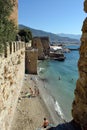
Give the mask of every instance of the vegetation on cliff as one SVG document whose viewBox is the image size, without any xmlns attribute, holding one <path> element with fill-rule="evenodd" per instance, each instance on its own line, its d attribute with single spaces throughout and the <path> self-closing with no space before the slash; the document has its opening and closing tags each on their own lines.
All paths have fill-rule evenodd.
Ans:
<svg viewBox="0 0 87 130">
<path fill-rule="evenodd" d="M 4 48 L 5 47 L 7 42 L 14 40 L 15 40 L 15 38 L 17 30 L 15 26 L 14 21 L 10 20 L 9 18 L 11 13 L 13 9 L 13 6 L 15 6 L 15 4 L 14 0 L 3 0 L 5 1 L 1 0 L 0 1 L 0 52 L 2 52 Z"/>
<path fill-rule="evenodd" d="M 29 42 L 29 40 L 33 39 L 32 38 L 32 34 L 30 30 L 28 29 L 22 29 L 21 31 L 20 29 L 18 33 L 21 38 L 22 41 Z"/>
</svg>

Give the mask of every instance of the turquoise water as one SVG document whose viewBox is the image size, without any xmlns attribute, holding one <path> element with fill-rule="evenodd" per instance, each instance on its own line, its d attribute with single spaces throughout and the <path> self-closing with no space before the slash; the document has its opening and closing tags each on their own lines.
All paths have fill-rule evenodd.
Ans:
<svg viewBox="0 0 87 130">
<path fill-rule="evenodd" d="M 76 86 L 76 82 L 78 78 L 78 71 L 77 64 L 79 57 L 79 52 L 77 51 L 70 51 L 72 52 L 68 53 L 65 54 L 66 58 L 64 62 L 57 61 L 53 60 L 46 60 L 39 62 L 39 75 L 41 79 L 44 79 L 44 84 L 47 89 L 49 89 L 51 94 L 52 94 L 56 101 L 56 106 L 57 108 L 55 109 L 58 109 L 58 113 L 63 116 L 64 119 L 68 121 L 72 119 L 71 113 L 72 103 L 72 102 L 74 98 L 74 90 Z"/>
</svg>

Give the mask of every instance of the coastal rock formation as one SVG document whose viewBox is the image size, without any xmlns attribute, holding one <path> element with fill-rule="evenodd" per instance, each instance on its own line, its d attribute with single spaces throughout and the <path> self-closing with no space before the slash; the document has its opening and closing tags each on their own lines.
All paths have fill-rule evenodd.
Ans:
<svg viewBox="0 0 87 130">
<path fill-rule="evenodd" d="M 83 130 L 87 130 L 87 18 L 86 18 L 83 23 L 82 30 L 81 44 L 79 52 L 80 53 L 80 57 L 78 62 L 79 78 L 77 81 L 75 92 L 75 100 L 74 100 L 72 105 L 73 107 L 72 111 L 72 115 L 75 121 L 80 124 Z M 87 12 L 87 0 L 85 0 L 84 3 L 84 11 Z"/>
</svg>

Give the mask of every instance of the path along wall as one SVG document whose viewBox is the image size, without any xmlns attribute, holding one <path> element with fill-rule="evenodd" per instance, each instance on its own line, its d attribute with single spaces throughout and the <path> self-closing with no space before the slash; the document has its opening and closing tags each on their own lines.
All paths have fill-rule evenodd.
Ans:
<svg viewBox="0 0 87 130">
<path fill-rule="evenodd" d="M 1 58 L 0 56 L 0 130 L 10 130 L 10 126 L 14 113 L 17 102 L 18 96 L 22 86 L 25 70 L 25 44 L 21 42 L 15 42 L 8 44 L 8 45 L 5 50 L 5 52 L 2 56 Z"/>
</svg>

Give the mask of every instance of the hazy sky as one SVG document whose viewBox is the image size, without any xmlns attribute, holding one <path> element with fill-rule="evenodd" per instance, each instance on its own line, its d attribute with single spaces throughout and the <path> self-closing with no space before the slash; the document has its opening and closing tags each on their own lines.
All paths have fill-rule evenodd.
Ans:
<svg viewBox="0 0 87 130">
<path fill-rule="evenodd" d="M 81 30 L 83 22 L 86 16 L 86 14 L 83 10 L 83 4 L 84 0 L 19 0 L 18 6 L 19 10 L 19 24 L 22 24 L 29 27 L 36 29 L 43 30 L 48 32 L 57 33 L 55 34 L 60 33 L 76 34 L 80 34 L 82 33 Z"/>
</svg>

